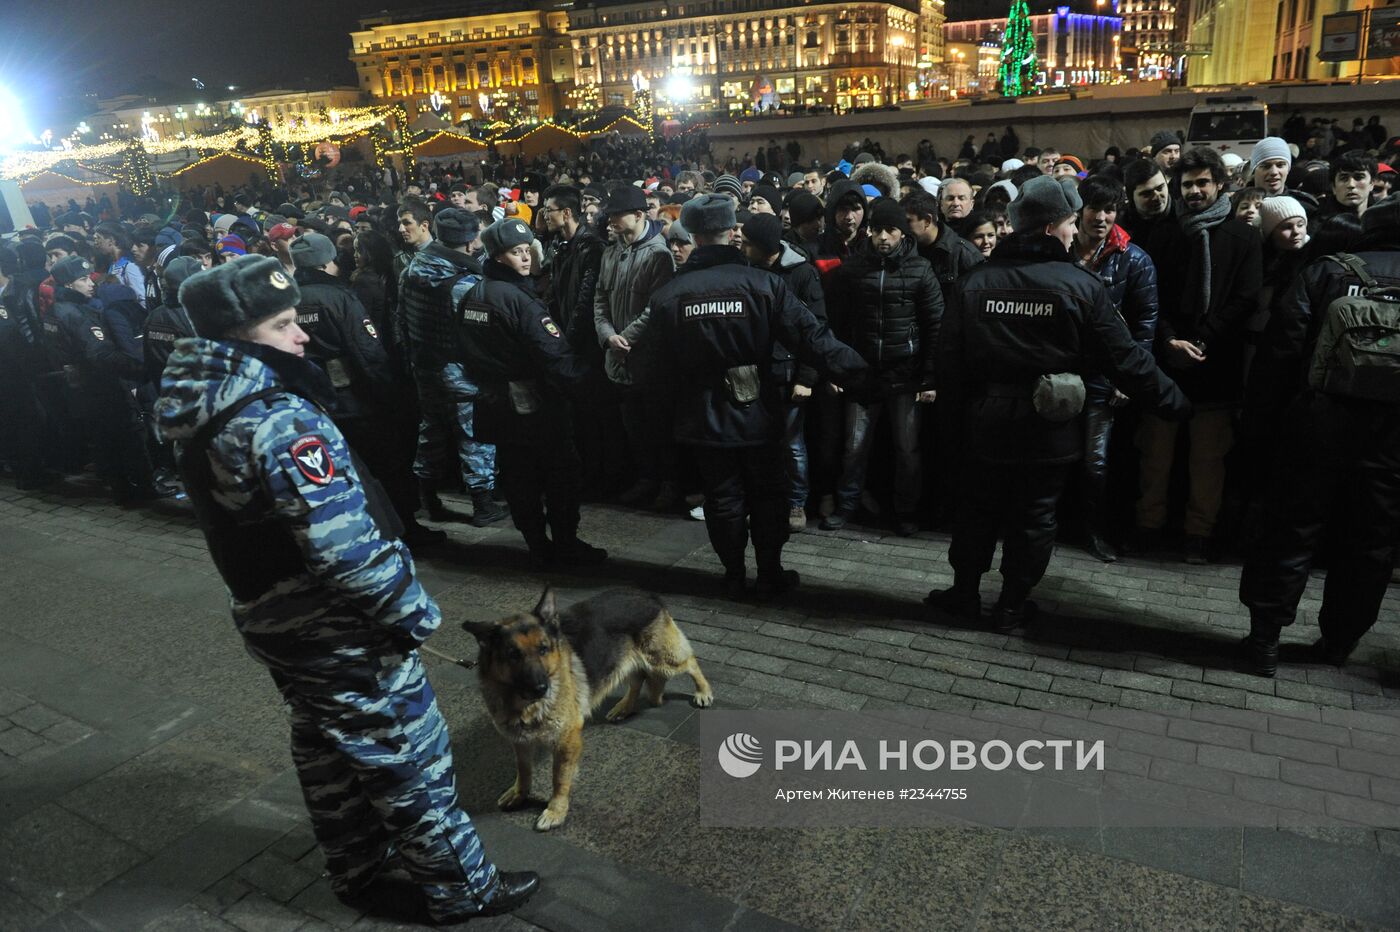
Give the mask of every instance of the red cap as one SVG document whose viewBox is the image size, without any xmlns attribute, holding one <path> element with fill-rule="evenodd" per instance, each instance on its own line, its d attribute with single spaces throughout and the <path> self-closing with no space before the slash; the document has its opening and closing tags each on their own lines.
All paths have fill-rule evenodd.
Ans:
<svg viewBox="0 0 1400 932">
<path fill-rule="evenodd" d="M 352 221 L 356 220 L 363 214 L 367 212 L 368 207 L 363 205 L 359 205 L 349 209 L 349 216 Z"/>
<path fill-rule="evenodd" d="M 1389 164 L 1384 162 L 1378 163 L 1378 174 L 1389 173 L 1395 173 L 1396 169 Z"/>
<path fill-rule="evenodd" d="M 291 223 L 278 223 L 271 227 L 267 233 L 267 238 L 274 241 L 279 240 L 290 240 L 296 236 L 296 229 Z"/>
</svg>

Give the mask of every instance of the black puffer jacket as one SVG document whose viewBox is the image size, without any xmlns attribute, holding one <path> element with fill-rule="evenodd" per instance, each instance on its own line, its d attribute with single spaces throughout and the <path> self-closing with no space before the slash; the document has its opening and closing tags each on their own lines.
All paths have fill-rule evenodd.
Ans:
<svg viewBox="0 0 1400 932">
<path fill-rule="evenodd" d="M 551 288 L 546 302 L 555 323 L 563 329 L 570 344 L 575 350 L 597 358 L 601 358 L 594 325 L 594 300 L 602 258 L 606 244 L 586 224 L 580 225 L 573 238 L 567 241 L 557 238 L 551 243 L 545 262 Z"/>
<path fill-rule="evenodd" d="M 776 341 L 792 349 L 800 361 L 851 391 L 864 391 L 866 365 L 857 353 L 841 343 L 794 296 L 780 277 L 744 264 L 740 250 L 730 246 L 700 246 L 679 269 L 675 278 L 651 298 L 651 324 L 667 386 L 675 395 L 674 438 L 681 443 L 714 447 L 758 446 L 780 442 L 786 426 L 787 386 L 773 376 L 771 364 Z M 732 369 L 756 367 L 760 380 L 757 400 L 745 403 L 735 399 L 725 380 Z"/>
<path fill-rule="evenodd" d="M 941 218 L 936 218 L 938 234 L 934 242 L 928 245 L 917 244 L 916 248 L 920 256 L 929 261 L 940 284 L 945 304 L 950 300 L 952 291 L 960 277 L 969 269 L 984 262 L 985 258 L 977 247 L 961 236 Z"/>
<path fill-rule="evenodd" d="M 1103 372 L 1116 387 L 1162 417 L 1185 417 L 1191 406 L 1178 387 L 1158 368 L 1151 354 L 1137 343 L 1112 304 L 1100 280 L 1076 265 L 1062 243 L 1043 234 L 1013 235 L 998 245 L 989 261 L 969 271 L 948 313 L 939 354 L 941 382 L 970 399 L 971 453 L 983 461 L 997 463 L 1061 463 L 1077 461 L 1083 450 L 1083 417 L 1055 423 L 1036 413 L 1031 394 L 1041 374 Z"/>
<path fill-rule="evenodd" d="M 1089 262 L 1081 264 L 1104 284 L 1112 304 L 1128 326 L 1134 340 L 1147 351 L 1152 351 L 1159 310 L 1157 273 L 1152 261 L 1145 252 L 1135 244 L 1121 227 L 1115 226 L 1097 254 Z M 1085 379 L 1090 397 L 1102 401 L 1111 396 L 1111 387 L 1106 379 L 1099 375 Z"/>
<path fill-rule="evenodd" d="M 339 413 L 352 416 L 389 405 L 395 397 L 394 381 L 388 355 L 378 338 L 378 330 L 349 284 L 319 269 L 301 268 L 295 274 L 301 293 L 301 300 L 297 307 L 297 324 L 311 337 L 304 354 L 327 372 L 336 390 Z"/>
<path fill-rule="evenodd" d="M 906 237 L 890 256 L 880 253 L 868 242 L 839 269 L 827 310 L 837 336 L 858 351 L 876 372 L 885 392 L 931 390 L 934 386 L 935 353 L 944 309 L 942 291 L 930 263 L 917 254 L 912 237 Z"/>
<path fill-rule="evenodd" d="M 479 386 L 474 427 L 478 438 L 486 442 L 537 445 L 571 432 L 569 396 L 602 381 L 600 370 L 572 348 L 534 290 L 533 282 L 491 259 L 484 264 L 485 278 L 468 291 L 455 309 L 453 361 L 461 362 L 468 377 Z"/>
</svg>

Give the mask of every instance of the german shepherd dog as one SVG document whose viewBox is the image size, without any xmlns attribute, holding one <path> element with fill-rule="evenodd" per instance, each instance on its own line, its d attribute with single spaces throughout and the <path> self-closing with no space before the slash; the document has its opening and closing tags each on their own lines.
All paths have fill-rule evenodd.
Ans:
<svg viewBox="0 0 1400 932">
<path fill-rule="evenodd" d="M 633 590 L 609 590 L 558 612 L 554 590 L 547 586 L 534 610 L 491 622 L 467 622 L 462 626 L 478 640 L 480 685 L 493 723 L 514 748 L 517 768 L 515 782 L 497 801 L 501 809 L 519 808 L 528 802 L 535 750 L 542 746 L 551 749 L 553 761 L 553 791 L 534 828 L 543 832 L 562 824 L 567 817 L 572 786 L 579 765 L 584 721 L 623 681 L 629 685 L 626 693 L 607 714 L 608 721 L 619 721 L 635 713 L 644 683 L 650 705 L 660 706 L 668 678 L 688 673 L 694 684 L 693 706 L 710 707 L 714 696 L 689 643 L 659 597 Z"/>
</svg>

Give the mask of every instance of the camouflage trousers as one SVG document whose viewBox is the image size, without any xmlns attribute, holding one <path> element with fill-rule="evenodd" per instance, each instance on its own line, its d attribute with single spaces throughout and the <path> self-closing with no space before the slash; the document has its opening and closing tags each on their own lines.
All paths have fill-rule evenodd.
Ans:
<svg viewBox="0 0 1400 932">
<path fill-rule="evenodd" d="M 448 364 L 435 372 L 415 372 L 415 378 L 420 404 L 420 416 L 417 454 L 412 469 L 418 479 L 442 479 L 453 462 L 460 468 L 464 486 L 471 492 L 491 491 L 495 484 L 495 445 L 476 442 L 474 430 L 474 402 L 478 389 L 466 376 L 460 364 Z"/>
<path fill-rule="evenodd" d="M 292 709 L 292 754 L 317 839 L 325 855 L 333 889 L 339 894 L 350 894 L 369 883 L 395 849 L 411 877 L 422 889 L 436 920 L 474 916 L 489 899 L 497 881 L 497 869 L 486 856 L 470 818 L 458 803 L 449 734 L 417 652 L 379 674 L 379 692 L 336 693 L 333 700 L 299 697 L 295 682 L 282 675 L 276 677 Z"/>
</svg>

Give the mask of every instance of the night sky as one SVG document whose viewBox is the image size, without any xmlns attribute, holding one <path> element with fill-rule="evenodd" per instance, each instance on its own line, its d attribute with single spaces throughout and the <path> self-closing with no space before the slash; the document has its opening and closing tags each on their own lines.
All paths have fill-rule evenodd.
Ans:
<svg viewBox="0 0 1400 932">
<path fill-rule="evenodd" d="M 81 115 L 82 105 L 74 101 L 87 91 L 107 96 L 126 91 L 157 93 L 186 89 L 198 96 L 190 78 L 199 76 L 211 98 L 232 83 L 249 92 L 287 84 L 314 86 L 356 83 L 348 58 L 348 34 L 360 17 L 386 9 L 422 9 L 431 4 L 373 0 L 222 0 L 192 3 L 163 0 L 0 0 L 0 86 L 7 87 L 22 101 L 34 133 L 48 126 L 61 134 Z M 949 19 L 999 14 L 1007 5 L 1006 0 L 948 0 Z"/>
</svg>

